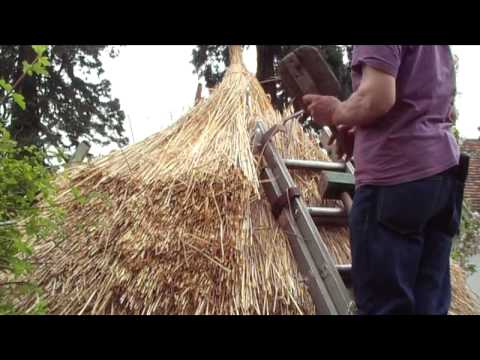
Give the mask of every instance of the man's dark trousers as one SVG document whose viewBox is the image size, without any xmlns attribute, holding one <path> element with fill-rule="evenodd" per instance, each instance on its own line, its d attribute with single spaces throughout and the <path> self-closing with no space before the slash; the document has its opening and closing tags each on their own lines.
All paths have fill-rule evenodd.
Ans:
<svg viewBox="0 0 480 360">
<path fill-rule="evenodd" d="M 464 185 L 464 180 L 458 176 L 458 166 L 445 172 L 424 179 L 392 186 L 363 186 L 356 190 L 350 220 L 353 288 L 359 314 L 447 314 L 451 300 L 450 267 L 450 255 L 453 237 L 458 232 L 461 214 Z"/>
</svg>

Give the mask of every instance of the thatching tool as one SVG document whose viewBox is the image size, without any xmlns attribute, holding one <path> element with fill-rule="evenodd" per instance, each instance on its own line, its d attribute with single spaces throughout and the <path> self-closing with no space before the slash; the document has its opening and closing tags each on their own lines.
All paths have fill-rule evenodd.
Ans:
<svg viewBox="0 0 480 360">
<path fill-rule="evenodd" d="M 285 56 L 279 64 L 279 72 L 283 87 L 287 95 L 293 99 L 293 105 L 295 110 L 304 109 L 303 96 L 309 94 L 317 94 L 327 96 L 334 96 L 338 98 L 343 99 L 341 87 L 339 82 L 317 48 L 309 46 L 302 46 Z M 319 130 L 328 129 L 331 139 L 324 145 L 327 149 L 337 135 L 337 130 L 333 127 L 325 127 L 321 126 Z M 305 115 L 301 121 L 305 121 L 307 117 Z M 313 127 L 318 127 L 314 123 Z"/>
<path fill-rule="evenodd" d="M 285 126 L 287 122 L 299 117 L 303 116 L 306 112 L 303 110 L 299 110 L 293 114 L 282 119 L 282 121 L 278 124 L 273 126 L 267 131 L 263 137 L 262 141 L 263 145 L 279 132 L 283 132 L 286 133 L 287 131 Z"/>
<path fill-rule="evenodd" d="M 281 76 L 265 80 L 264 83 L 269 82 L 281 82 L 286 93 L 292 100 L 293 106 L 296 111 L 293 117 L 301 117 L 299 122 L 303 123 L 308 116 L 304 110 L 303 96 L 309 94 L 316 94 L 328 96 L 334 96 L 338 98 L 343 98 L 341 87 L 339 82 L 318 49 L 310 46 L 301 46 L 292 52 L 286 55 L 279 64 L 279 75 Z M 336 132 L 336 127 L 325 127 L 314 124 L 312 126 L 322 131 L 324 136 L 328 136 L 328 140 L 324 140 L 322 146 L 328 151 L 330 156 L 335 158 L 335 153 L 332 146 L 335 139 L 342 134 Z M 284 122 L 291 119 L 287 118 Z M 277 130 L 271 129 L 272 132 Z"/>
</svg>

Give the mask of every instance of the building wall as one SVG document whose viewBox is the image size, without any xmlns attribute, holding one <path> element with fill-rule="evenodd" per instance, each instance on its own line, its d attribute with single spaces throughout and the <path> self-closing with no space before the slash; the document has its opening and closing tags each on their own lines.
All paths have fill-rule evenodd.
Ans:
<svg viewBox="0 0 480 360">
<path fill-rule="evenodd" d="M 465 193 L 465 198 L 469 201 L 472 206 L 472 211 L 480 212 L 480 140 L 472 139 L 468 139 L 463 142 L 462 147 L 462 151 L 470 155 L 470 160 L 469 173 L 466 186 Z"/>
</svg>

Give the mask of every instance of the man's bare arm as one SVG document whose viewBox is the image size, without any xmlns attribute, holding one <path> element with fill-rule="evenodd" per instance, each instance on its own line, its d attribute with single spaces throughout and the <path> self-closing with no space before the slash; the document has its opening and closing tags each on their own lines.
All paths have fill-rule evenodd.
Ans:
<svg viewBox="0 0 480 360">
<path fill-rule="evenodd" d="M 371 125 L 378 120 L 392 108 L 395 103 L 396 97 L 396 87 L 395 78 L 391 75 L 366 65 L 364 65 L 362 71 L 362 79 L 359 88 L 353 93 L 349 99 L 337 105 L 333 114 L 332 122 L 336 125 L 343 125 L 351 127 L 355 126 L 359 127 Z"/>
</svg>

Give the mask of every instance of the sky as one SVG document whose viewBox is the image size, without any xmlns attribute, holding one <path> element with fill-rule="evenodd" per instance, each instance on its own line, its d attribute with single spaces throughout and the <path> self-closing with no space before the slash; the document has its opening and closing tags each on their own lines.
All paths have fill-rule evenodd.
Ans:
<svg viewBox="0 0 480 360">
<path fill-rule="evenodd" d="M 113 59 L 105 55 L 104 60 L 105 77 L 112 82 L 112 95 L 120 99 L 121 106 L 127 117 L 125 128 L 131 143 L 140 141 L 149 136 L 161 130 L 175 121 L 193 106 L 195 95 L 199 81 L 197 75 L 193 73 L 194 66 L 190 63 L 193 46 L 183 45 L 132 45 L 120 47 L 119 56 Z M 458 128 L 462 137 L 467 138 L 480 138 L 480 118 L 476 107 L 479 101 L 477 90 L 480 77 L 480 46 L 459 46 L 453 45 L 453 51 L 459 58 L 459 69 L 457 83 L 459 94 L 457 98 L 457 106 L 459 110 Z M 255 46 L 250 46 L 244 53 L 244 62 L 248 70 L 255 74 L 256 68 L 256 53 Z M 116 148 L 115 144 L 107 147 L 101 148 L 94 146 L 91 152 L 96 155 L 105 154 Z M 204 89 L 205 96 L 208 91 Z"/>
</svg>

